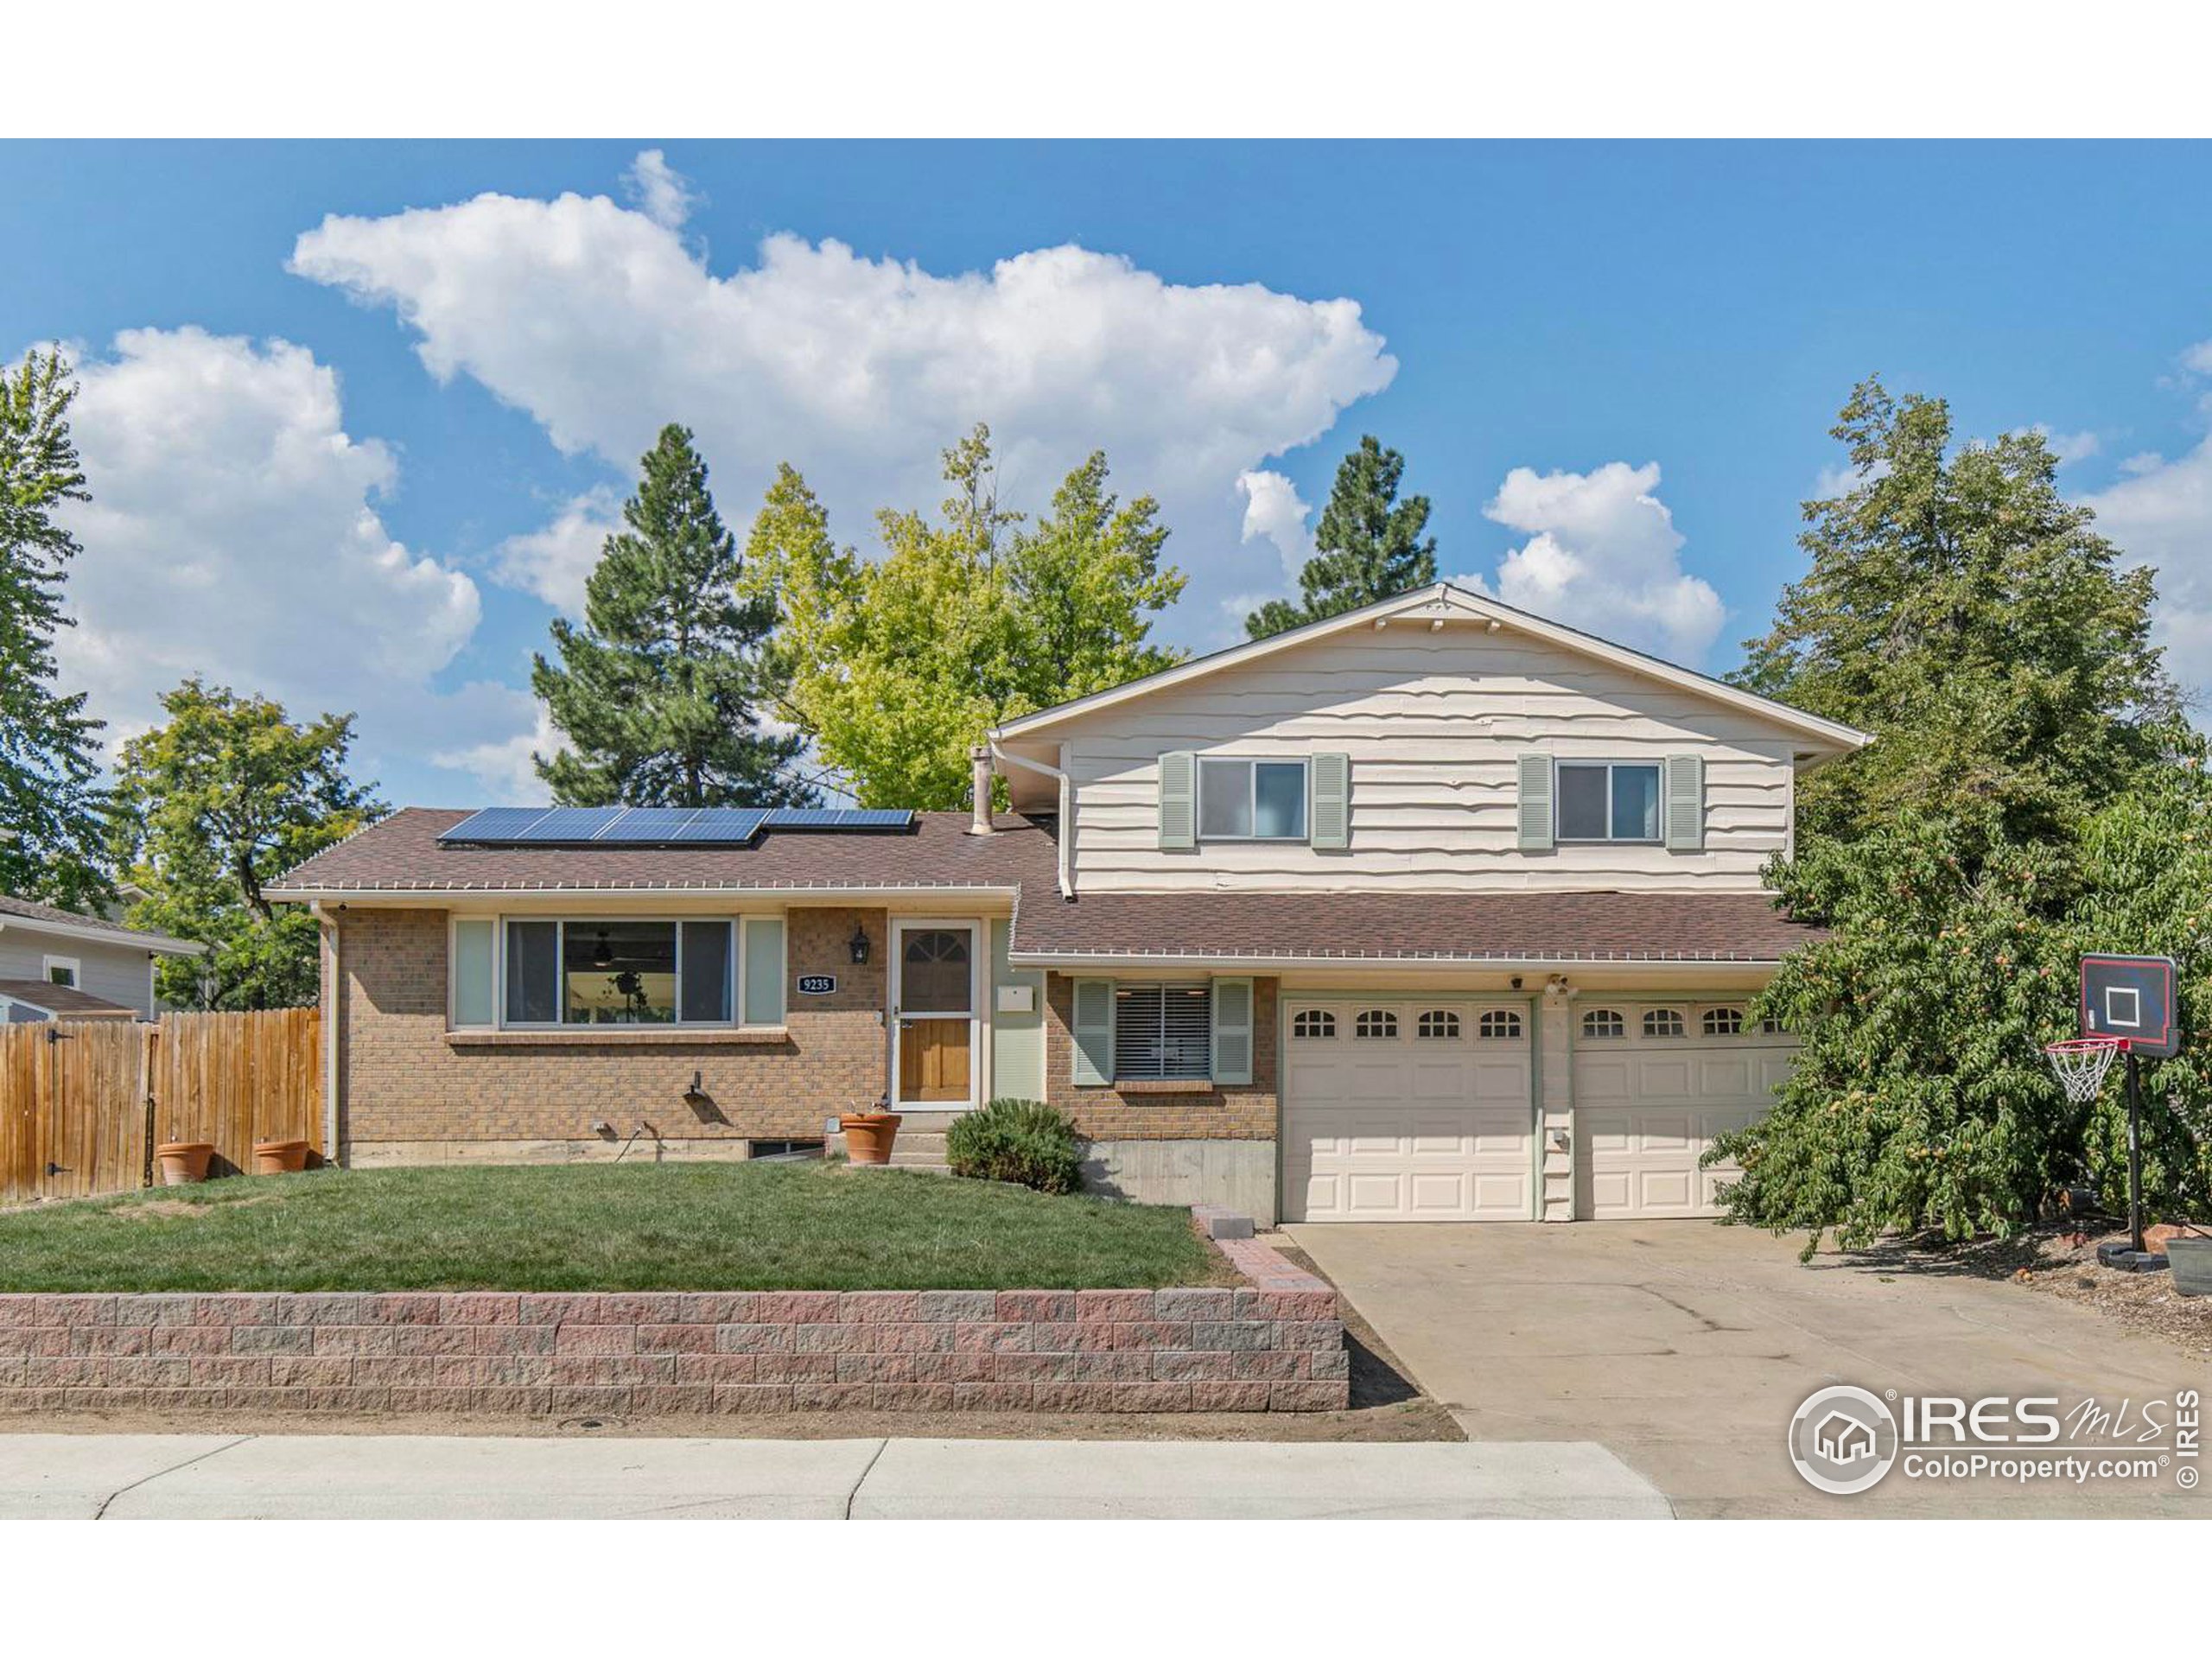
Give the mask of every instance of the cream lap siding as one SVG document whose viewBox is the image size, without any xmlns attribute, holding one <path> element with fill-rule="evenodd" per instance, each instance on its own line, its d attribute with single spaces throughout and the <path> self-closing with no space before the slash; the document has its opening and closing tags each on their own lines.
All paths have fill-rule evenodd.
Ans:
<svg viewBox="0 0 2212 1659">
<path fill-rule="evenodd" d="M 1414 628 L 1338 636 L 1069 723 L 1064 734 L 1076 795 L 1074 855 L 1078 891 L 1435 889 L 1471 884 L 1493 890 L 1643 889 L 1756 892 L 1764 860 L 1788 844 L 1794 740 L 1754 715 L 1539 642 L 1453 626 L 1440 634 Z M 1267 758 L 1338 750 L 1351 754 L 1351 833 L 1349 852 L 1324 852 L 1300 843 L 1202 842 L 1192 851 L 1160 849 L 1158 755 L 1183 751 Z M 1563 845 L 1546 852 L 1519 849 L 1517 757 L 1532 748 L 1559 757 L 1664 763 L 1669 755 L 1694 752 L 1704 760 L 1704 848 L 1672 853 L 1662 845 Z"/>
</svg>

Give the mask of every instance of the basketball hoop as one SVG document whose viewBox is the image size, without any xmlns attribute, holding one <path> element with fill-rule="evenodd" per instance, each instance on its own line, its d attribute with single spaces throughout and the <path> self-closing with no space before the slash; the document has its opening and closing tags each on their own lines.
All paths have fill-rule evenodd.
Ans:
<svg viewBox="0 0 2212 1659">
<path fill-rule="evenodd" d="M 2096 1097 L 2113 1063 L 2129 1046 L 2126 1039 L 2112 1037 L 2091 1037 L 2047 1044 L 2044 1050 L 2070 1103 L 2085 1103 Z"/>
</svg>

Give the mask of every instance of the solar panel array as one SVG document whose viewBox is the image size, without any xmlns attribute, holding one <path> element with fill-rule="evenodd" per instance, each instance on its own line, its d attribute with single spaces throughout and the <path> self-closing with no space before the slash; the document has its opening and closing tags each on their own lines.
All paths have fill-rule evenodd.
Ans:
<svg viewBox="0 0 2212 1659">
<path fill-rule="evenodd" d="M 665 846 L 746 845 L 764 830 L 837 831 L 906 829 L 912 823 L 913 813 L 906 810 L 795 808 L 497 808 L 482 809 L 438 836 L 440 842 L 481 845 L 661 845 Z"/>
</svg>

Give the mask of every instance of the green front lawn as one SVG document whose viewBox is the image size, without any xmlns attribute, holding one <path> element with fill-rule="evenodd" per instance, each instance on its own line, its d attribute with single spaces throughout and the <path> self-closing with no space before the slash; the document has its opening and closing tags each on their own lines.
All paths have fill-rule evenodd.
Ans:
<svg viewBox="0 0 2212 1659">
<path fill-rule="evenodd" d="M 1186 1211 L 1036 1192 L 925 1173 L 823 1163 L 407 1169 L 242 1178 L 0 1215 L 0 1292 L 446 1289 L 669 1290 L 1132 1287 L 1229 1282 L 1225 1263 L 1193 1233 Z"/>
</svg>

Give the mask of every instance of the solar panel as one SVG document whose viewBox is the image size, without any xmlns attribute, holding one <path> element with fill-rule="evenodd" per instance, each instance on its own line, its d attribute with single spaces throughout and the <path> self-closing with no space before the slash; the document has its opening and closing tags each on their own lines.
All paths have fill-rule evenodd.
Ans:
<svg viewBox="0 0 2212 1659">
<path fill-rule="evenodd" d="M 810 808 L 616 808 L 494 807 L 479 810 L 439 836 L 440 842 L 494 845 L 741 845 L 750 842 L 763 830 L 833 831 L 906 829 L 913 823 L 913 812 L 902 809 Z"/>
<path fill-rule="evenodd" d="M 547 814 L 546 807 L 494 807 L 478 810 L 438 836 L 441 842 L 504 842 L 517 838 L 518 835 Z"/>
<path fill-rule="evenodd" d="M 741 843 L 749 840 L 760 828 L 767 815 L 764 810 L 754 808 L 702 809 L 688 823 L 667 837 L 670 842 L 685 844 L 715 843 Z"/>
<path fill-rule="evenodd" d="M 766 827 L 772 830 L 833 830 L 904 828 L 911 823 L 913 814 L 908 809 L 787 808 L 772 809 L 767 814 Z"/>
<path fill-rule="evenodd" d="M 593 839 L 613 820 L 620 817 L 626 809 L 610 807 L 553 808 L 529 827 L 515 836 L 516 840 L 531 843 L 588 842 Z"/>
<path fill-rule="evenodd" d="M 635 843 L 665 842 L 698 816 L 698 808 L 630 808 L 612 819 L 594 839 L 600 842 Z"/>
</svg>

